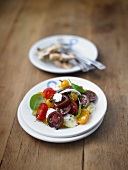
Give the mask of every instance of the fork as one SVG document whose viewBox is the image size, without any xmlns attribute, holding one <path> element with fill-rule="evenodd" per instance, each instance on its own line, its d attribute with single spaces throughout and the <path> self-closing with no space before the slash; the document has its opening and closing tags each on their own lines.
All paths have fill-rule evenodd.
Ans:
<svg viewBox="0 0 128 170">
<path fill-rule="evenodd" d="M 87 72 L 87 71 L 95 69 L 95 67 L 91 65 L 88 65 L 84 62 L 80 62 L 82 61 L 78 58 L 76 58 L 74 59 L 80 68 L 82 72 Z"/>
<path fill-rule="evenodd" d="M 92 60 L 84 56 L 83 57 L 77 52 L 76 52 L 70 48 L 71 49 L 69 49 L 66 51 L 72 54 L 73 54 L 74 52 L 77 57 L 77 59 L 78 57 L 80 61 L 81 59 L 81 62 L 85 63 L 90 66 L 94 66 L 100 70 L 102 70 L 106 68 L 106 66 L 102 63 L 98 61 L 94 60 Z"/>
<path fill-rule="evenodd" d="M 71 39 L 73 40 L 69 42 L 71 43 L 64 43 L 64 40 L 62 39 L 58 39 L 58 43 L 59 42 L 61 46 L 59 50 L 65 52 L 69 53 L 74 54 L 77 56 L 77 63 L 79 62 L 83 67 L 85 64 L 85 70 L 87 66 L 89 70 L 90 69 L 94 69 L 94 66 L 99 69 L 102 70 L 106 68 L 106 66 L 102 63 L 98 61 L 94 60 L 92 60 L 84 56 L 83 57 L 77 52 L 72 49 L 72 47 L 75 43 L 73 39 Z M 83 70 L 84 72 L 84 67 Z M 90 66 L 92 67 L 89 67 Z"/>
<path fill-rule="evenodd" d="M 71 50 L 71 46 L 75 44 L 77 41 L 73 39 L 68 43 L 68 44 L 64 42 L 65 41 L 61 38 L 59 39 L 58 40 L 58 41 L 61 46 L 57 51 L 58 52 L 62 52 L 66 53 L 70 50 Z M 76 60 L 75 61 L 78 65 L 80 68 L 82 72 L 87 72 L 87 71 L 95 69 L 95 67 L 91 65 L 89 65 L 81 60 L 81 59 L 77 57 L 77 58 L 72 59 L 72 60 Z M 69 52 L 71 53 L 71 51 Z"/>
<path fill-rule="evenodd" d="M 83 72 L 87 72 L 87 71 L 95 69 L 95 67 L 91 65 L 89 65 L 85 62 L 83 62 L 80 58 L 77 57 L 70 60 L 73 60 L 77 63 L 80 68 L 81 71 Z M 56 51 L 58 52 L 61 53 L 59 52 L 66 53 L 69 51 L 67 49 L 60 48 Z M 72 53 L 70 52 L 69 52 L 70 54 Z M 76 55 L 75 54 L 75 56 L 76 56 Z"/>
</svg>

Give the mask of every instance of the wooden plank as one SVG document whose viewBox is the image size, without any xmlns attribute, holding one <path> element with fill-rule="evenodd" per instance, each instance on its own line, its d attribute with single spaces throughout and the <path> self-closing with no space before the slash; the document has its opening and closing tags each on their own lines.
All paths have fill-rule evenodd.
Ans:
<svg viewBox="0 0 128 170">
<path fill-rule="evenodd" d="M 11 1 L 7 0 L 6 1 L 2 0 L 0 3 L 0 24 L 1 22 L 0 29 L 0 53 L 2 56 L 2 51 L 3 53 L 7 45 L 8 40 L 10 37 L 13 31 L 15 25 L 21 12 L 22 12 L 23 7 L 25 3 L 24 1 L 20 1 L 18 2 L 15 0 Z"/>
<path fill-rule="evenodd" d="M 128 25 L 126 21 L 127 19 L 127 3 L 125 0 L 121 1 L 108 0 L 100 1 L 67 1 L 51 0 L 43 1 L 39 0 L 17 1 L 19 2 L 13 1 L 2 2 L 2 6 L 0 6 L 0 11 L 3 11 L 2 15 L 4 19 L 0 19 L 0 25 L 4 22 L 4 28 L 8 27 L 3 34 L 0 30 L 0 35 L 2 38 L 0 41 L 1 62 L 0 63 L 0 81 L 1 79 L 0 90 L 1 95 L 0 102 L 0 110 L 1 114 L 0 125 L 0 156 L 1 160 L 0 169 L 14 169 L 18 170 L 23 169 L 39 169 L 74 170 L 83 169 L 88 170 L 99 169 L 121 170 L 128 169 L 127 158 L 127 104 L 128 98 L 126 94 L 128 85 L 127 76 L 127 65 L 128 61 L 127 42 L 128 35 L 127 33 Z M 107 67 L 107 69 L 103 71 L 96 70 L 85 73 L 80 73 L 68 74 L 90 80 L 100 86 L 106 94 L 108 101 L 108 109 L 101 127 L 94 133 L 90 136 L 82 140 L 70 143 L 62 144 L 47 143 L 33 138 L 23 131 L 18 122 L 16 112 L 19 104 L 23 97 L 30 88 L 40 82 L 49 78 L 60 76 L 59 74 L 53 74 L 41 71 L 31 65 L 28 59 L 28 51 L 32 44 L 41 38 L 57 34 L 73 34 L 85 37 L 93 41 L 97 46 L 99 50 L 99 56 L 98 60 L 103 62 Z M 15 8 L 17 3 L 18 9 L 14 12 L 10 13 L 11 9 Z M 10 15 L 8 20 L 9 13 Z"/>
<path fill-rule="evenodd" d="M 1 125 L 1 132 L 6 125 L 6 134 L 2 134 L 3 140 L 1 143 L 1 147 L 6 148 L 1 164 L 1 169 L 17 169 L 27 168 L 35 169 L 35 166 L 38 159 L 40 163 L 38 165 L 39 169 L 43 167 L 47 169 L 47 166 L 50 170 L 54 165 L 58 170 L 61 164 L 55 163 L 58 162 L 58 156 L 55 158 L 54 154 L 61 155 L 59 159 L 63 167 L 67 168 L 72 169 L 72 164 L 64 166 L 68 160 L 68 162 L 75 160 L 76 162 L 76 169 L 80 169 L 78 168 L 81 167 L 82 153 L 81 155 L 82 149 L 82 142 L 75 143 L 78 145 L 79 143 L 79 149 L 76 148 L 73 152 L 72 149 L 73 145 L 67 144 L 68 145 L 48 144 L 43 141 L 43 146 L 41 141 L 35 140 L 27 135 L 23 130 L 21 134 L 21 128 L 18 123 L 14 124 L 12 129 L 11 129 L 19 102 L 25 94 L 31 87 L 37 83 L 54 76 L 47 73 L 40 71 L 34 67 L 29 63 L 27 55 L 29 49 L 32 44 L 41 37 L 43 32 L 49 34 L 47 27 L 43 27 L 47 22 L 47 15 L 45 15 L 46 11 L 50 12 L 51 6 L 49 6 L 50 1 L 43 3 L 43 7 L 40 8 L 40 3 L 38 4 L 34 1 L 28 1 L 25 5 L 14 28 L 14 30 L 8 42 L 8 46 L 3 54 L 2 59 L 4 63 L 7 61 L 6 66 L 6 72 L 2 74 L 4 74 L 4 78 L 1 86 L 6 88 L 6 94 L 3 89 L 2 97 L 5 101 L 7 100 L 6 104 L 3 101 L 1 104 L 1 109 L 5 114 L 1 119 L 2 124 Z M 37 149 L 35 157 L 29 155 L 30 162 L 27 162 L 26 159 L 30 153 L 28 145 L 33 148 L 37 145 Z M 10 115 L 8 119 L 5 120 L 5 116 L 9 114 Z M 79 156 L 79 158 L 73 157 L 74 154 Z M 11 57 L 16 58 L 14 63 Z M 51 164 L 46 160 L 50 158 Z M 6 140 L 8 137 L 8 142 L 6 147 Z M 58 147 L 58 151 L 53 149 Z M 69 155 L 66 160 L 65 155 Z M 42 157 L 44 161 L 42 166 Z M 7 98 L 11 99 L 8 102 Z M 10 108 L 5 107 L 6 105 Z M 10 132 L 9 139 L 8 136 Z M 62 153 L 60 154 L 60 150 Z M 40 12 L 43 11 L 43 13 Z M 5 95 L 8 94 L 8 96 Z"/>
<path fill-rule="evenodd" d="M 1 96 L 0 103 L 0 111 L 4 114 L 1 120 L 0 121 L 0 139 L 1 137 L 0 144 L 0 150 L 1 150 L 0 154 L 0 158 L 1 160 L 4 151 L 9 133 L 10 133 L 8 127 L 9 129 L 12 125 L 11 122 L 5 120 L 9 116 L 10 112 L 9 105 L 7 108 L 6 106 L 8 100 L 6 96 L 6 102 L 5 100 L 3 101 L 4 96 L 6 95 L 10 98 L 11 98 L 13 94 L 9 91 L 11 80 L 9 83 L 8 79 L 9 80 L 8 78 L 10 75 L 9 69 L 6 69 L 8 60 L 10 58 L 4 59 L 5 55 L 9 57 L 9 51 L 5 53 L 6 48 L 8 45 L 8 41 L 13 31 L 13 28 L 16 22 L 17 18 L 19 14 L 22 9 L 24 3 L 21 0 L 19 3 L 15 1 L 1 1 L 0 10 L 0 50 L 0 56 L 1 60 L 0 65 L 0 78 L 1 82 L 0 89 Z M 3 117 L 7 114 L 7 116 Z M 7 93 L 7 94 L 4 93 L 8 92 Z M 6 75 L 8 76 L 5 76 Z M 9 119 L 10 121 L 10 118 Z"/>
<path fill-rule="evenodd" d="M 128 34 L 123 30 L 128 28 L 128 24 L 126 23 L 127 17 L 128 12 L 124 5 L 118 1 L 111 3 L 107 1 L 105 4 L 99 3 L 97 4 L 97 8 L 93 8 L 92 17 L 93 19 L 90 28 L 94 39 L 97 39 L 97 43 L 100 49 L 101 54 L 100 58 L 102 58 L 106 64 L 107 68 L 103 74 L 95 74 L 90 78 L 94 78 L 95 82 L 100 86 L 101 86 L 105 93 L 107 97 L 108 103 L 108 109 L 106 115 L 102 124 L 100 128 L 84 142 L 84 151 L 85 155 L 84 170 L 92 170 L 94 169 L 103 170 L 123 170 L 128 168 L 127 157 L 128 153 L 127 146 L 128 142 L 127 141 L 128 136 L 127 129 L 127 121 L 128 117 L 127 112 L 127 106 L 128 98 L 126 94 L 126 88 L 128 85 L 127 65 L 128 59 L 127 44 Z"/>
<path fill-rule="evenodd" d="M 35 23 L 30 21 L 32 23 L 30 24 L 29 25 L 27 19 L 26 21 L 25 14 L 20 13 L 18 21 L 12 26 L 13 30 L 9 38 L 7 38 L 6 46 L 1 57 L 1 66 L 0 75 L 1 83 L 0 88 L 1 92 L 0 107 L 0 111 L 3 113 L 0 120 L 0 133 L 1 137 L 0 144 L 0 151 L 1 149 L 0 156 L 1 159 L 7 142 L 7 141 L 14 119 L 16 113 L 17 107 L 20 101 L 25 93 L 23 93 L 23 90 L 25 90 L 25 85 L 29 80 L 28 71 L 29 73 L 29 67 L 25 66 L 30 65 L 32 69 L 33 67 L 28 60 L 28 51 L 30 47 L 31 41 L 31 36 L 33 33 L 33 29 L 35 29 L 36 25 L 35 25 L 35 27 L 31 26 L 35 24 Z M 25 24 L 27 25 L 28 24 L 27 29 L 23 29 Z M 30 44 L 28 44 L 28 40 L 30 40 Z M 38 34 L 35 33 L 36 37 Z M 38 29 L 36 29 L 37 31 L 38 32 Z M 41 22 L 40 19 L 39 22 Z M 41 29 L 39 33 L 40 34 Z M 36 70 L 35 74 L 37 70 L 34 68 Z M 43 17 L 42 20 L 43 22 Z"/>
<path fill-rule="evenodd" d="M 60 169 L 60 168 L 65 170 L 67 169 L 72 170 L 72 163 L 74 163 L 74 170 L 81 169 L 81 163 L 80 159 L 82 159 L 82 153 L 81 146 L 83 143 L 82 141 L 76 142 L 72 144 L 69 143 L 65 144 L 57 144 L 40 141 L 31 137 L 24 132 L 18 124 L 17 119 L 15 119 L 14 125 L 8 142 L 6 151 L 5 152 L 5 157 L 3 160 L 2 164 L 1 169 L 7 168 L 14 169 L 30 169 L 34 170 L 35 168 L 38 169 L 47 169 L 52 170 L 54 166 L 55 169 Z M 79 155 L 79 159 L 77 156 L 72 156 L 75 155 Z M 8 152 L 11 151 L 10 153 Z"/>
</svg>

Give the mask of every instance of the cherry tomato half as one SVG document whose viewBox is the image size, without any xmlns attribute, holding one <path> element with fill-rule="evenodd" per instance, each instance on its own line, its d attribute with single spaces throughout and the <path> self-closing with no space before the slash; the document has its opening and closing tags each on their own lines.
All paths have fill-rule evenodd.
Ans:
<svg viewBox="0 0 128 170">
<path fill-rule="evenodd" d="M 42 92 L 38 92 L 38 94 L 41 94 L 44 99 L 45 96 L 43 92 Z"/>
<path fill-rule="evenodd" d="M 64 115 L 68 114 L 71 109 L 71 106 L 69 105 L 63 108 L 57 108 L 56 110 L 63 115 Z"/>
<path fill-rule="evenodd" d="M 78 100 L 78 96 L 77 93 L 73 92 L 71 92 L 70 97 L 73 101 L 77 101 Z"/>
<path fill-rule="evenodd" d="M 55 111 L 51 113 L 50 113 L 47 119 L 48 125 L 51 127 L 55 127 L 57 129 L 61 127 L 63 125 L 64 119 L 62 115 L 63 114 L 58 113 L 60 112 Z"/>
<path fill-rule="evenodd" d="M 81 102 L 82 107 L 87 108 L 90 102 L 88 97 L 86 95 L 82 94 L 79 98 L 80 100 L 80 104 Z"/>
<path fill-rule="evenodd" d="M 54 106 L 57 108 L 62 108 L 67 106 L 68 104 L 69 106 L 70 101 L 68 97 L 69 96 L 63 95 L 62 96 L 62 100 L 59 102 L 54 102 Z"/>
<path fill-rule="evenodd" d="M 36 117 L 37 120 L 42 121 L 46 119 L 46 115 L 48 108 L 47 104 L 45 103 L 41 103 L 37 110 Z"/>
<path fill-rule="evenodd" d="M 54 100 L 52 99 L 48 99 L 44 102 L 48 105 L 49 108 L 54 108 Z"/>
<path fill-rule="evenodd" d="M 90 90 L 87 90 L 85 93 L 85 95 L 89 98 L 90 102 L 94 102 L 95 101 L 97 97 L 96 93 Z"/>
<path fill-rule="evenodd" d="M 82 109 L 81 110 L 81 114 L 76 120 L 78 124 L 86 124 L 88 120 L 90 115 L 89 111 L 84 108 Z"/>
<path fill-rule="evenodd" d="M 75 117 L 78 113 L 78 107 L 77 103 L 72 100 L 70 100 L 70 107 L 71 105 L 70 113 L 74 115 Z"/>
<path fill-rule="evenodd" d="M 43 92 L 45 96 L 46 99 L 49 99 L 53 97 L 56 92 L 56 91 L 51 88 L 46 88 Z"/>
<path fill-rule="evenodd" d="M 63 80 L 62 82 L 61 80 L 60 88 L 64 88 L 70 86 L 70 84 L 68 80 Z"/>
</svg>

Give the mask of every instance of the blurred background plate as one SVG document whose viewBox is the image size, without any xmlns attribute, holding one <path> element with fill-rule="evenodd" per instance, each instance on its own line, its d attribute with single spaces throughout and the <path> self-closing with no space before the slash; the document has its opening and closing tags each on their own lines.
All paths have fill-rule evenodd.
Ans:
<svg viewBox="0 0 128 170">
<path fill-rule="evenodd" d="M 38 41 L 30 48 L 29 55 L 29 59 L 32 64 L 36 67 L 40 69 L 48 72 L 57 73 L 65 74 L 66 73 L 71 73 L 75 72 L 80 71 L 80 68 L 76 65 L 75 65 L 71 68 L 70 69 L 66 69 L 60 68 L 56 66 L 49 62 L 45 62 L 41 60 L 39 60 L 35 54 L 37 50 L 37 48 L 44 48 L 50 45 L 58 43 L 59 39 L 61 39 L 66 43 L 74 42 L 74 46 L 73 44 L 72 49 L 73 49 L 82 56 L 84 56 L 90 59 L 95 60 L 97 59 L 98 55 L 98 51 L 94 43 L 93 43 L 87 39 L 78 36 L 70 35 L 57 35 L 53 36 L 47 37 Z"/>
</svg>

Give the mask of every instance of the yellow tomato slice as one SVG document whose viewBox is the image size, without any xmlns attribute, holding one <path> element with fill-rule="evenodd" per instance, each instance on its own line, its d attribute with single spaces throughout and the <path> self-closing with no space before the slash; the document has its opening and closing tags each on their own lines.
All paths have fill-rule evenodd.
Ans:
<svg viewBox="0 0 128 170">
<path fill-rule="evenodd" d="M 47 120 L 45 118 L 43 121 L 44 124 L 48 125 Z"/>
<path fill-rule="evenodd" d="M 61 80 L 60 88 L 64 88 L 70 86 L 70 84 L 68 80 L 63 80 L 62 82 Z"/>
<path fill-rule="evenodd" d="M 54 106 L 54 100 L 50 99 L 48 99 L 44 102 L 48 105 L 49 108 L 53 108 Z"/>
<path fill-rule="evenodd" d="M 78 96 L 77 93 L 73 92 L 71 92 L 70 97 L 72 100 L 77 101 L 78 100 Z"/>
<path fill-rule="evenodd" d="M 81 110 L 81 114 L 80 115 L 76 120 L 78 124 L 86 124 L 88 120 L 90 115 L 89 111 L 84 108 L 82 109 Z"/>
<path fill-rule="evenodd" d="M 45 94 L 42 92 L 38 92 L 39 95 L 40 93 L 43 97 L 44 98 L 45 98 Z"/>
</svg>

